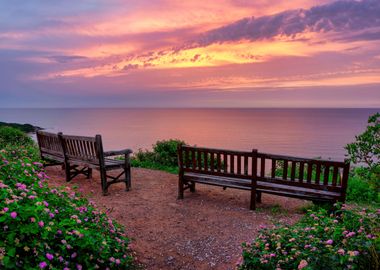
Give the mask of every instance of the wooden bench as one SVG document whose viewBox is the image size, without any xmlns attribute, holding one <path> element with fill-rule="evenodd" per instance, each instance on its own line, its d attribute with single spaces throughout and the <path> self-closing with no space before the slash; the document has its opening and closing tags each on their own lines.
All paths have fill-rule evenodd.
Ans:
<svg viewBox="0 0 380 270">
<path fill-rule="evenodd" d="M 65 159 L 66 180 L 69 181 L 84 170 L 91 178 L 92 169 L 97 169 L 100 171 L 101 183 L 103 195 L 106 195 L 108 191 L 108 187 L 112 184 L 120 182 L 125 182 L 127 192 L 131 187 L 131 181 L 130 160 L 129 156 L 133 152 L 129 149 L 114 151 L 104 152 L 102 142 L 101 135 L 97 135 L 93 137 L 76 136 L 59 134 L 60 141 L 61 141 Z M 116 169 L 123 169 L 121 173 L 117 176 L 110 176 L 107 172 Z M 111 156 L 117 156 L 120 155 L 124 155 L 125 160 L 119 160 L 108 158 Z M 80 171 L 76 166 L 81 166 L 83 167 Z M 123 176 L 124 174 L 124 178 L 120 178 Z"/>
<path fill-rule="evenodd" d="M 109 186 L 114 183 L 125 182 L 127 192 L 131 187 L 131 177 L 130 154 L 133 152 L 129 149 L 117 151 L 112 151 L 104 152 L 102 142 L 101 135 L 97 135 L 92 137 L 65 135 L 61 133 L 56 134 L 38 131 L 37 136 L 39 146 L 41 153 L 41 157 L 51 159 L 56 162 L 48 165 L 63 164 L 66 175 L 66 181 L 68 182 L 78 175 L 83 174 L 88 178 L 92 178 L 92 169 L 96 169 L 100 171 L 101 183 L 103 195 L 107 194 Z M 122 172 L 115 176 L 109 175 L 108 171 L 122 169 Z M 124 155 L 124 160 L 112 159 L 111 156 L 120 156 Z"/>
<path fill-rule="evenodd" d="M 308 159 L 261 153 L 256 150 L 250 152 L 203 148 L 186 146 L 181 145 L 178 149 L 179 171 L 179 198 L 183 199 L 185 189 L 195 192 L 195 183 L 199 183 L 218 186 L 248 190 L 251 192 L 251 198 L 250 209 L 255 210 L 256 201 L 261 202 L 261 194 L 266 193 L 283 196 L 298 198 L 320 202 L 328 202 L 345 201 L 349 170 L 350 166 L 349 162 L 339 162 L 327 160 Z"/>
<path fill-rule="evenodd" d="M 45 131 L 38 130 L 36 133 L 37 140 L 40 152 L 41 159 L 46 162 L 44 164 L 45 166 L 62 165 L 64 164 L 64 154 L 62 149 L 62 145 L 59 139 L 58 134 L 46 132 Z"/>
<path fill-rule="evenodd" d="M 236 151 L 194 147 L 180 145 L 178 149 L 179 171 L 179 189 L 178 198 L 183 199 L 185 190 L 189 188 L 191 192 L 195 192 L 195 183 L 207 184 L 209 185 L 222 186 L 224 189 L 228 187 L 238 189 L 249 190 L 251 194 L 250 210 L 255 210 L 256 186 L 256 178 L 252 173 L 252 168 L 258 167 L 256 163 L 257 159 L 252 157 L 256 156 L 257 150 L 250 152 Z"/>
</svg>

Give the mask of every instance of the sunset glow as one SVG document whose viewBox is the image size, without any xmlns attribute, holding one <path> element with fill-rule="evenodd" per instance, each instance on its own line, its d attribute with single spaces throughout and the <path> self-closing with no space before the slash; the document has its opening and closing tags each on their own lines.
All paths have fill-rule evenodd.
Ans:
<svg viewBox="0 0 380 270">
<path fill-rule="evenodd" d="M 180 1 L 168 0 L 146 1 L 81 1 L 74 4 L 64 1 L 41 1 L 30 2 L 16 1 L 1 1 L 0 6 L 0 96 L 0 107 L 70 107 L 74 106 L 97 107 L 142 107 L 146 106 L 171 107 L 380 107 L 380 2 L 376 0 L 318 1 L 265 1 L 224 0 L 218 1 Z M 148 100 L 160 96 L 154 102 Z M 285 94 L 288 98 L 278 100 Z"/>
</svg>

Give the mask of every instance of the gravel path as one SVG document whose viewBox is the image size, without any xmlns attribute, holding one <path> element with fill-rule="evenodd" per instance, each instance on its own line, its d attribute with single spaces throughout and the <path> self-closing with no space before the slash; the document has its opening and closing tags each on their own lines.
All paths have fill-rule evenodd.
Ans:
<svg viewBox="0 0 380 270">
<path fill-rule="evenodd" d="M 131 246 L 136 253 L 139 261 L 148 269 L 233 269 L 241 253 L 240 244 L 244 241 L 250 241 L 257 235 L 260 225 L 269 226 L 279 222 L 291 224 L 302 216 L 300 209 L 305 203 L 305 201 L 263 194 L 262 201 L 255 212 L 248 209 L 250 196 L 249 192 L 210 186 L 198 185 L 196 193 L 185 192 L 185 200 L 176 200 L 178 176 L 167 173 L 153 170 L 132 168 L 132 190 L 125 193 L 123 183 L 112 185 L 109 189 L 110 196 L 101 196 L 100 180 L 99 175 L 95 170 L 92 180 L 79 176 L 69 183 L 64 181 L 64 172 L 58 167 L 47 167 L 47 173 L 51 177 L 50 182 L 54 186 L 66 185 L 79 187 L 79 191 L 102 207 L 110 210 L 110 216 L 125 226 L 127 235 L 133 239 Z"/>
</svg>

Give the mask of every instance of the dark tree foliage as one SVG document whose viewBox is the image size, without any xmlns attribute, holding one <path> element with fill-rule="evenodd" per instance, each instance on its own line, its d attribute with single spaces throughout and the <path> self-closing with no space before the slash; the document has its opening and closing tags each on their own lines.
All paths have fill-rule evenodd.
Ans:
<svg viewBox="0 0 380 270">
<path fill-rule="evenodd" d="M 370 171 L 374 172 L 378 170 L 380 163 L 379 164 L 380 156 L 380 113 L 377 113 L 369 117 L 368 121 L 368 125 L 366 129 L 362 134 L 355 136 L 355 142 L 347 144 L 345 148 L 348 152 L 349 159 L 355 164 L 364 164 L 368 167 Z"/>
</svg>

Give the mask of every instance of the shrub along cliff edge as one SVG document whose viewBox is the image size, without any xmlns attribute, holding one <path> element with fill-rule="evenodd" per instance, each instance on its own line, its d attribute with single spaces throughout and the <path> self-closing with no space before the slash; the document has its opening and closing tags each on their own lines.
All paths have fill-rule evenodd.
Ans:
<svg viewBox="0 0 380 270">
<path fill-rule="evenodd" d="M 21 135 L 17 129 L 12 131 L 8 128 L 1 130 L 0 135 L 4 144 L 4 132 L 7 144 L 0 147 L 0 269 L 133 269 L 136 265 L 131 251 L 128 247 L 130 240 L 124 233 L 123 228 L 104 213 L 98 210 L 94 204 L 82 198 L 68 188 L 49 188 L 47 184 L 48 178 L 38 158 L 37 152 L 33 142 L 25 134 Z M 18 135 L 10 139 L 7 137 L 10 133 Z"/>
</svg>

